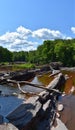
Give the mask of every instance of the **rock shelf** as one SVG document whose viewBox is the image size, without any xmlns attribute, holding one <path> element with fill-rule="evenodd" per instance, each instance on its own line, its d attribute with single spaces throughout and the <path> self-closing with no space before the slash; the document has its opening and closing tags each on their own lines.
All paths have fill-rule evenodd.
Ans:
<svg viewBox="0 0 75 130">
<path fill-rule="evenodd" d="M 30 98 L 22 104 L 12 112 L 9 114 L 8 114 L 6 118 L 8 119 L 10 123 L 11 123 L 15 126 L 20 130 L 43 130 L 41 129 L 46 130 L 50 130 L 52 126 L 56 116 L 56 104 L 57 100 L 60 95 L 59 91 L 55 91 L 51 89 L 53 89 L 60 90 L 61 86 L 65 83 L 65 78 L 62 74 L 61 72 L 47 87 L 47 89 L 42 92 L 36 96 Z M 50 91 L 47 91 L 48 88 Z"/>
</svg>

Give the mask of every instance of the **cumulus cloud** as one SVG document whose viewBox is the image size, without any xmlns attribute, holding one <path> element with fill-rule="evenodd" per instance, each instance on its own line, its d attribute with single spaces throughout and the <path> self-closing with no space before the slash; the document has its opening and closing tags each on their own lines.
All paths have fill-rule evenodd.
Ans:
<svg viewBox="0 0 75 130">
<path fill-rule="evenodd" d="M 19 37 L 19 34 L 17 32 L 13 32 L 9 33 L 11 32 L 5 32 L 7 33 L 1 36 L 0 37 L 0 41 L 4 41 L 8 42 L 11 41 L 9 42 L 14 42 L 15 39 Z"/>
<path fill-rule="evenodd" d="M 66 37 L 67 40 L 71 40 L 73 38 L 71 37 Z"/>
<path fill-rule="evenodd" d="M 28 38 L 29 36 L 30 34 L 31 36 L 31 31 L 21 26 L 17 28 L 16 31 L 17 32 L 6 32 L 4 35 L 0 36 L 0 41 L 5 41 L 11 43 L 9 42 L 13 42 L 17 39 L 20 40 L 24 40 Z"/>
<path fill-rule="evenodd" d="M 9 49 L 10 50 L 16 51 L 23 50 L 24 50 L 23 45 L 25 48 L 25 45 L 31 46 L 29 45 L 34 44 L 30 41 L 27 41 L 28 38 L 32 35 L 32 31 L 21 26 L 17 28 L 15 32 L 6 32 L 4 35 L 0 36 L 0 45 Z"/>
<path fill-rule="evenodd" d="M 27 36 L 32 34 L 32 31 L 23 27 L 24 26 L 21 26 L 16 29 L 18 33 L 23 34 L 26 36 L 27 34 Z"/>
<path fill-rule="evenodd" d="M 66 37 L 58 30 L 52 30 L 45 28 L 43 28 L 36 30 L 33 31 L 22 26 L 21 26 L 17 28 L 15 32 L 6 32 L 4 35 L 0 36 L 0 46 L 6 47 L 7 48 L 12 51 L 16 51 L 25 50 L 23 51 L 35 50 L 40 43 L 42 44 L 43 40 L 48 40 L 59 39 L 63 39 Z"/>
<path fill-rule="evenodd" d="M 16 50 L 14 51 L 19 51 L 23 50 L 23 51 L 36 50 L 36 47 L 34 45 L 38 43 L 33 42 L 35 43 L 28 41 L 25 42 L 20 44 L 21 43 L 12 44 L 9 46 L 9 50 L 13 51 Z"/>
<path fill-rule="evenodd" d="M 42 28 L 42 29 L 37 30 L 33 32 L 33 37 L 34 37 L 45 40 L 47 39 L 51 39 L 64 38 L 63 34 L 59 31 L 58 30 L 54 31 L 56 30 L 51 30 L 46 28 Z"/>
<path fill-rule="evenodd" d="M 75 34 L 75 27 L 71 27 L 71 31 Z"/>
</svg>

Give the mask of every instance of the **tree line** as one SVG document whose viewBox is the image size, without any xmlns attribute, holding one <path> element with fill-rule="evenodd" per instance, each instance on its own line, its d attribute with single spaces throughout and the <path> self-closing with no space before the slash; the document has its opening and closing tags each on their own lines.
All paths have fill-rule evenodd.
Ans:
<svg viewBox="0 0 75 130">
<path fill-rule="evenodd" d="M 37 50 L 27 52 L 23 51 L 17 52 L 11 52 L 5 48 L 1 47 L 0 48 L 0 62 L 14 62 L 18 61 L 20 62 L 24 61 L 22 62 L 27 62 L 34 63 L 39 65 L 40 64 L 44 64 L 52 62 L 58 62 L 58 61 L 62 62 L 64 66 L 75 66 L 75 39 L 68 40 L 58 39 L 56 40 L 48 40 L 44 41 L 42 45 L 38 46 Z"/>
</svg>

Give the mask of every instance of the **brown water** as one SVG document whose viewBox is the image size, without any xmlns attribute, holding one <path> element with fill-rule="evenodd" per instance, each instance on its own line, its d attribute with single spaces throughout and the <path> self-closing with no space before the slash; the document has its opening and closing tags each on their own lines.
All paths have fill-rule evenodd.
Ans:
<svg viewBox="0 0 75 130">
<path fill-rule="evenodd" d="M 73 95 L 68 95 L 64 96 L 61 100 L 62 105 L 63 103 L 64 109 L 62 112 L 60 112 L 61 117 L 60 115 L 60 118 L 64 124 L 65 124 L 68 129 L 69 130 L 75 130 L 75 96 Z"/>
<path fill-rule="evenodd" d="M 67 71 L 62 71 L 63 74 L 68 76 L 70 78 L 68 79 L 67 80 L 65 84 L 62 89 L 63 89 L 63 92 L 64 90 L 67 95 L 72 87 L 73 86 L 75 86 L 75 72 Z M 43 84 L 47 86 L 55 77 L 54 76 L 50 77 L 49 78 L 50 73 L 46 74 L 43 74 L 45 75 L 38 77 L 38 80 L 43 83 Z"/>
<path fill-rule="evenodd" d="M 68 77 L 69 75 L 69 79 L 68 79 L 63 87 L 63 91 L 65 91 L 67 95 L 68 96 L 64 96 L 61 100 L 62 104 L 63 102 L 64 107 L 64 111 L 62 111 L 61 116 L 61 118 L 60 119 L 64 122 L 68 129 L 69 130 L 75 130 L 75 95 L 74 97 L 75 91 L 72 95 L 70 94 L 69 93 L 69 92 L 73 85 L 74 87 L 75 85 L 75 72 L 65 71 L 61 72 L 65 75 L 66 73 Z M 32 83 L 40 84 L 44 84 L 46 87 L 54 78 L 54 76 L 50 77 L 49 78 L 50 73 L 46 74 L 42 75 L 44 76 L 36 76 L 32 81 Z M 17 93 L 20 93 L 18 89 L 19 88 L 14 88 L 10 86 L 4 86 L 0 85 L 0 90 L 4 91 L 2 92 L 7 94 L 15 92 Z M 37 93 L 42 91 L 43 90 L 32 88 L 31 86 L 27 86 L 25 85 L 21 87 L 26 91 L 31 91 L 32 89 L 32 92 Z M 3 104 L 3 102 L 0 96 L 0 100 L 2 101 L 2 106 Z M 5 110 L 7 107 L 3 110 L 5 111 L 5 115 L 7 114 Z M 11 101 L 15 101 L 14 100 L 13 96 Z M 29 97 L 33 95 L 31 95 L 31 94 L 27 96 Z M 5 102 L 5 98 L 6 98 L 5 96 L 4 100 Z M 9 103 L 10 105 L 10 100 Z M 0 104 L 1 106 L 1 102 Z M 16 105 L 15 106 L 16 108 Z"/>
<path fill-rule="evenodd" d="M 75 86 L 75 72 L 67 71 L 63 71 L 63 74 L 67 74 L 69 77 L 69 78 L 66 82 L 64 87 L 64 91 L 68 94 L 70 90 L 72 87 L 73 86 Z"/>
<path fill-rule="evenodd" d="M 53 76 L 51 77 L 48 76 L 52 73 L 46 73 L 48 74 L 44 74 L 40 76 L 38 76 L 38 80 L 41 82 L 43 83 L 41 84 L 47 85 L 55 78 Z"/>
<path fill-rule="evenodd" d="M 75 91 L 72 93 L 70 93 L 71 88 L 74 86 L 75 88 L 75 72 L 67 71 L 63 71 L 62 73 L 70 78 L 68 79 L 67 80 L 65 84 L 62 89 L 64 90 L 67 95 L 63 97 L 59 98 L 62 99 L 58 102 L 61 102 L 63 104 L 64 108 L 65 109 L 61 112 L 60 113 L 60 117 L 61 121 L 65 124 L 68 129 L 69 130 L 75 130 Z M 43 84 L 48 85 L 48 84 L 52 79 L 53 81 L 54 76 L 50 78 L 49 75 L 50 74 L 47 74 L 42 77 L 39 77 L 39 79 Z M 63 130 L 62 127 L 61 129 Z M 57 130 L 56 128 L 55 130 Z"/>
</svg>

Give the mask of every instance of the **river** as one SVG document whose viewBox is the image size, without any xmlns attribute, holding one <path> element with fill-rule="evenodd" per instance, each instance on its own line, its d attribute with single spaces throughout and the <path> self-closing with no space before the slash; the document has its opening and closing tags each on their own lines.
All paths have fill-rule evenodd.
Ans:
<svg viewBox="0 0 75 130">
<path fill-rule="evenodd" d="M 21 93 L 20 91 L 16 86 L 12 87 L 12 83 L 10 86 L 10 83 L 8 87 L 8 85 L 0 85 L 0 91 L 2 91 L 1 95 L 0 96 L 0 116 L 1 114 L 4 118 L 4 122 L 7 122 L 6 118 L 5 118 L 9 113 L 15 109 L 22 103 L 24 102 L 22 101 L 24 101 L 31 96 L 33 95 L 31 94 L 26 94 L 26 95 Z M 28 85 L 24 85 L 22 86 L 21 86 L 24 91 L 29 92 L 33 92 L 35 94 L 36 93 L 40 93 L 38 92 L 44 91 L 42 89 L 33 87 Z M 37 76 L 35 77 L 34 78 L 31 82 L 36 84 L 40 84 L 41 86 L 42 82 L 40 82 Z"/>
<path fill-rule="evenodd" d="M 61 116 L 60 120 L 58 120 L 59 125 L 61 123 L 59 123 L 61 119 L 63 123 L 65 123 L 66 126 L 68 130 L 75 130 L 74 127 L 75 129 L 75 122 L 74 124 L 75 120 L 75 97 L 73 92 L 73 94 L 69 94 L 70 90 L 72 86 L 75 86 L 75 72 L 63 71 L 63 75 L 64 74 L 69 77 L 70 77 L 66 82 L 62 89 L 67 95 L 68 96 L 63 96 L 65 97 L 61 98 L 61 102 L 63 103 L 64 107 L 64 111 L 60 113 L 61 115 Z M 19 89 L 18 91 L 18 88 L 14 86 L 13 88 L 10 84 L 9 86 L 5 85 L 0 85 L 0 90 L 2 91 L 2 95 L 0 97 L 0 114 L 4 116 L 4 120 L 5 122 L 7 121 L 5 117 L 7 115 L 12 111 L 18 106 L 25 101 L 28 97 L 33 96 L 30 94 L 31 95 L 27 94 L 26 95 L 21 93 Z M 37 76 L 32 80 L 30 81 L 33 83 L 47 86 L 53 79 L 55 77 L 49 77 L 50 74 L 49 73 L 47 74 L 42 75 L 44 76 L 39 75 L 41 76 Z M 27 92 L 33 92 L 35 95 L 35 93 L 39 93 L 44 90 L 41 89 L 32 87 L 28 85 L 23 85 L 22 88 L 24 90 Z M 63 124 L 60 126 L 63 126 L 62 129 L 59 130 L 67 130 L 66 129 L 66 128 L 64 129 L 64 128 Z M 56 127 L 56 128 L 53 128 L 53 130 L 57 130 L 57 128 L 59 128 L 61 127 Z M 5 96 L 2 96 L 3 95 Z M 8 96 L 9 95 L 11 96 Z"/>
</svg>

